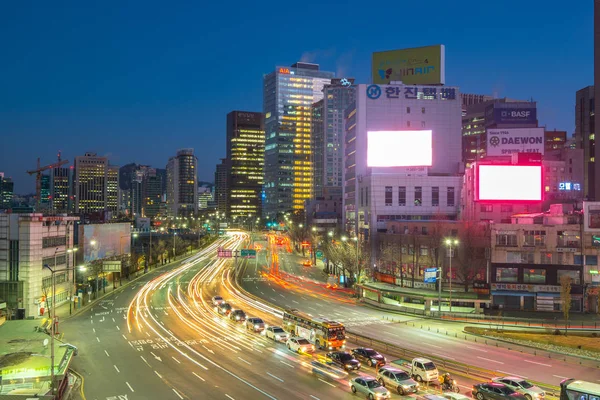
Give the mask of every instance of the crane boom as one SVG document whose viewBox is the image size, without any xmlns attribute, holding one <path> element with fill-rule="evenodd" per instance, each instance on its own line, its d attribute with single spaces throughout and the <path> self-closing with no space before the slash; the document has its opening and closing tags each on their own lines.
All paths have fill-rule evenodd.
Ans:
<svg viewBox="0 0 600 400">
<path fill-rule="evenodd" d="M 30 175 L 36 174 L 36 211 L 39 211 L 41 192 L 41 180 L 42 172 L 50 169 L 57 168 L 68 163 L 68 160 L 61 160 L 61 154 L 59 151 L 58 156 L 58 162 L 54 163 L 44 166 L 40 166 L 40 158 L 37 158 L 37 168 L 33 170 L 29 170 L 26 172 Z"/>
</svg>

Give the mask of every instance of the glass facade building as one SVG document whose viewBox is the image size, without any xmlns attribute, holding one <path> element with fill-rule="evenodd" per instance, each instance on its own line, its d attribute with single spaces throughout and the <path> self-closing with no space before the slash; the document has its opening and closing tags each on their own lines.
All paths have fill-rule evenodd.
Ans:
<svg viewBox="0 0 600 400">
<path fill-rule="evenodd" d="M 197 195 L 197 158 L 194 154 L 193 149 L 183 149 L 178 151 L 176 156 L 169 159 L 167 166 L 167 205 L 169 215 L 174 217 L 179 216 L 195 216 L 198 208 Z"/>
<path fill-rule="evenodd" d="M 267 217 L 274 217 L 280 213 L 303 209 L 305 200 L 312 197 L 313 173 L 311 151 L 312 105 L 323 98 L 323 86 L 329 84 L 334 76 L 333 72 L 320 71 L 318 65 L 298 62 L 289 67 L 278 67 L 264 77 L 263 108 L 265 119 L 265 147 L 264 168 L 265 169 L 263 215 Z"/>
</svg>

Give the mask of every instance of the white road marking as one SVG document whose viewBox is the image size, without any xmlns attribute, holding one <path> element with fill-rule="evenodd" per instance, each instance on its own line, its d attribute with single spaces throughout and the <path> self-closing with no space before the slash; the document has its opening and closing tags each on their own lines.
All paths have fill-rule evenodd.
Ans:
<svg viewBox="0 0 600 400">
<path fill-rule="evenodd" d="M 529 363 L 530 363 L 539 365 L 548 367 L 552 367 L 552 365 L 542 363 L 534 361 L 528 360 L 522 360 Z"/>
<path fill-rule="evenodd" d="M 505 374 L 509 376 L 513 376 L 518 377 L 525 379 L 528 379 L 528 377 L 521 375 L 515 374 L 513 373 L 500 370 L 497 371 Z"/>
<path fill-rule="evenodd" d="M 318 378 L 318 380 L 330 386 L 335 387 L 335 385 L 331 384 L 331 383 L 324 380 L 320 378 Z"/>
<path fill-rule="evenodd" d="M 267 374 L 275 379 L 276 379 L 281 382 L 283 383 L 285 381 L 280 378 L 268 372 L 267 373 Z"/>
<path fill-rule="evenodd" d="M 104 350 L 104 351 L 108 358 L 109 356 L 110 358 L 109 352 L 108 354 L 107 350 Z"/>
<path fill-rule="evenodd" d="M 312 395 L 309 396 L 312 398 L 317 400 L 321 400 L 317 397 Z"/>
<path fill-rule="evenodd" d="M 204 382 L 206 380 L 194 372 L 192 372 L 192 374 Z"/>
<path fill-rule="evenodd" d="M 92 328 L 94 333 L 96 333 L 95 328 Z"/>
<path fill-rule="evenodd" d="M 486 353 L 488 352 L 485 350 L 470 346 L 466 346 L 467 348 L 478 351 Z"/>
<path fill-rule="evenodd" d="M 123 334 L 122 333 L 122 337 L 126 340 L 127 340 L 126 336 Z"/>
<path fill-rule="evenodd" d="M 284 361 L 280 360 L 281 363 L 288 366 L 292 368 L 296 368 L 294 366 Z"/>
<path fill-rule="evenodd" d="M 501 362 L 499 361 L 486 358 L 477 356 L 477 358 L 487 361 L 496 363 L 500 364 L 504 364 L 504 362 Z"/>
<path fill-rule="evenodd" d="M 448 359 L 453 360 L 455 360 L 455 358 L 450 357 L 444 354 L 437 353 L 433 353 L 433 352 L 430 354 L 435 355 L 439 357 Z"/>
<path fill-rule="evenodd" d="M 174 388 L 172 389 L 178 397 L 182 400 L 183 400 L 183 398 Z"/>
<path fill-rule="evenodd" d="M 115 322 L 116 322 L 113 316 L 112 321 Z"/>
<path fill-rule="evenodd" d="M 96 338 L 99 343 L 100 341 L 100 340 L 97 336 Z"/>
<path fill-rule="evenodd" d="M 181 362 L 174 357 L 173 355 L 172 357 L 177 363 L 181 364 Z"/>
<path fill-rule="evenodd" d="M 121 331 L 120 330 L 120 327 L 118 326 L 116 326 L 117 330 Z"/>
<path fill-rule="evenodd" d="M 251 365 L 251 363 L 244 359 L 238 356 L 237 358 L 242 361 L 249 365 Z"/>
<path fill-rule="evenodd" d="M 156 370 L 154 371 L 157 376 L 162 379 L 162 377 Z"/>
<path fill-rule="evenodd" d="M 231 400 L 236 400 L 234 398 L 227 394 L 225 394 L 226 397 Z"/>
<path fill-rule="evenodd" d="M 291 301 L 294 303 L 299 304 L 299 302 L 294 300 Z"/>
<path fill-rule="evenodd" d="M 113 365 L 117 372 L 120 373 L 120 371 L 116 365 Z"/>
<path fill-rule="evenodd" d="M 126 382 L 127 385 L 132 392 L 134 392 L 134 390 L 128 382 Z"/>
<path fill-rule="evenodd" d="M 570 378 L 562 376 L 554 375 L 552 376 L 562 379 L 568 379 Z"/>
<path fill-rule="evenodd" d="M 147 362 L 147 361 L 143 356 L 140 356 L 143 361 L 149 366 L 151 365 Z"/>
</svg>

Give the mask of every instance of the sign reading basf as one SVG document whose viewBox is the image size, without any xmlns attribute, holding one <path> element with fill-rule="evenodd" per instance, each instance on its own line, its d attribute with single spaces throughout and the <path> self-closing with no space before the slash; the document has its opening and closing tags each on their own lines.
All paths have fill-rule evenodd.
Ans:
<svg viewBox="0 0 600 400">
<path fill-rule="evenodd" d="M 387 84 L 393 81 L 401 81 L 407 85 L 436 85 L 445 83 L 445 45 L 433 45 L 414 48 L 377 52 L 373 53 L 372 64 L 372 78 L 374 84 Z"/>
<path fill-rule="evenodd" d="M 522 203 L 539 202 L 543 200 L 543 188 L 542 165 L 524 165 L 502 164 L 478 164 L 476 174 L 476 183 L 477 187 L 476 194 L 477 201 L 486 202 L 509 202 Z"/>
<path fill-rule="evenodd" d="M 513 129 L 487 129 L 487 156 L 509 156 L 514 153 L 537 153 L 544 154 L 544 128 L 517 128 Z"/>
<path fill-rule="evenodd" d="M 432 166 L 432 130 L 418 130 L 416 131 L 367 131 L 367 165 L 370 167 L 409 167 Z"/>
<path fill-rule="evenodd" d="M 486 108 L 486 126 L 493 125 L 491 124 L 498 125 L 533 124 L 537 125 L 537 111 L 535 107 L 527 108 L 500 108 L 491 105 Z"/>
</svg>

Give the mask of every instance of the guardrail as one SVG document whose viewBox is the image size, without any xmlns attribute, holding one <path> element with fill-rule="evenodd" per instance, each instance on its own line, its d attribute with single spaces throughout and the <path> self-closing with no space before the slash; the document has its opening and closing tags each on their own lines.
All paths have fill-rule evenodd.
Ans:
<svg viewBox="0 0 600 400">
<path fill-rule="evenodd" d="M 487 381 L 495 377 L 505 376 L 507 374 L 497 371 L 471 366 L 467 364 L 449 360 L 438 356 L 434 356 L 400 347 L 396 345 L 359 334 L 347 329 L 347 340 L 358 345 L 363 345 L 376 348 L 381 351 L 392 356 L 406 359 L 410 359 L 418 357 L 425 357 L 434 361 L 439 368 L 468 377 Z M 239 281 L 243 273 L 239 273 L 235 282 L 238 290 L 248 297 L 266 304 L 275 309 L 283 310 L 285 309 L 250 293 L 243 288 Z M 544 389 L 550 397 L 559 397 L 560 387 L 534 381 L 530 382 Z"/>
</svg>

